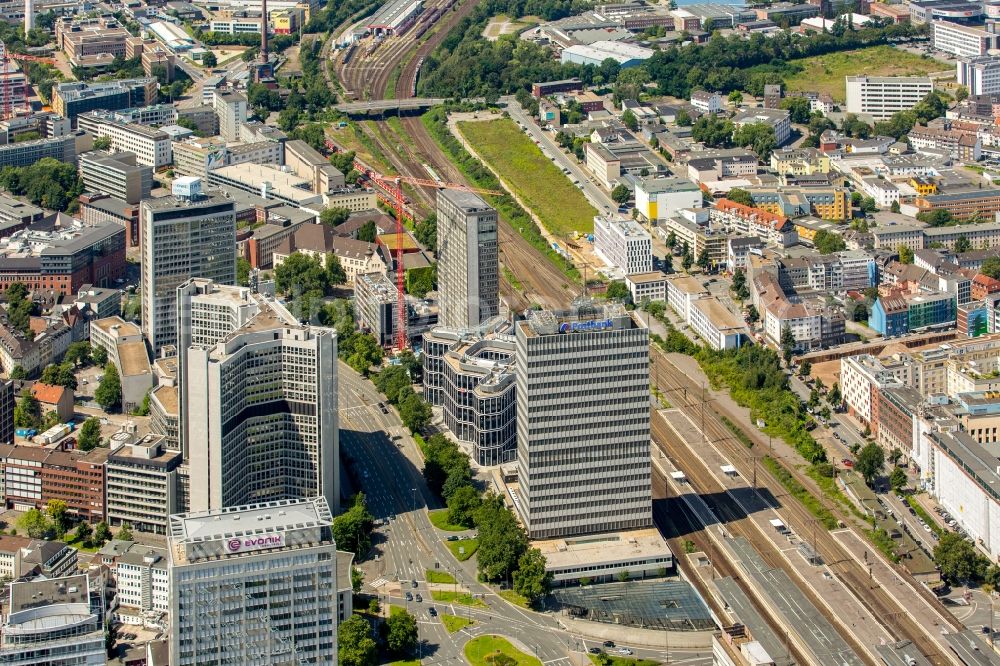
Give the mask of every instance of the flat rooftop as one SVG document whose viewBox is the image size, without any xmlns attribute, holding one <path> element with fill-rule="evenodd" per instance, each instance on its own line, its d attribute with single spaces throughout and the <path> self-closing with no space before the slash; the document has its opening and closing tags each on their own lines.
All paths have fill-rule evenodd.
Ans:
<svg viewBox="0 0 1000 666">
<path fill-rule="evenodd" d="M 457 207 L 464 210 L 476 210 L 476 211 L 493 208 L 489 204 L 478 195 L 474 193 L 458 189 L 442 189 L 437 191 L 437 196 L 444 198 Z"/>
<path fill-rule="evenodd" d="M 265 532 L 281 531 L 291 527 L 299 528 L 329 526 L 332 521 L 331 512 L 322 497 L 305 500 L 286 500 L 253 505 L 226 508 L 219 510 L 172 515 L 170 519 L 170 538 L 173 543 L 182 543 L 219 540 L 223 538 Z"/>
<path fill-rule="evenodd" d="M 532 541 L 532 546 L 538 548 L 546 558 L 547 562 L 546 568 L 550 570 L 579 567 L 583 565 L 607 563 L 611 564 L 626 561 L 673 555 L 657 529 L 650 528 L 639 530 L 580 537 L 537 541 Z"/>
<path fill-rule="evenodd" d="M 87 575 L 78 575 L 52 579 L 37 579 L 27 582 L 16 582 L 11 585 L 10 594 L 10 612 L 14 613 L 40 607 L 58 604 L 90 604 L 88 580 Z"/>
<path fill-rule="evenodd" d="M 652 272 L 631 274 L 624 276 L 626 280 L 635 284 L 646 284 L 654 282 L 666 281 L 666 274 L 661 271 L 654 271 Z"/>
<path fill-rule="evenodd" d="M 121 366 L 121 374 L 124 376 L 131 376 L 142 375 L 151 373 L 151 368 L 144 341 L 139 340 L 137 341 L 127 342 L 118 344 L 117 350 Z"/>
<path fill-rule="evenodd" d="M 689 276 L 683 276 L 667 279 L 668 284 L 688 295 L 706 292 L 707 290 L 702 282 L 697 278 Z"/>
<path fill-rule="evenodd" d="M 696 308 L 705 314 L 714 327 L 721 332 L 732 330 L 743 330 L 743 322 L 737 319 L 735 315 L 727 308 L 716 297 L 709 297 L 696 300 L 692 303 L 692 307 Z"/>
</svg>

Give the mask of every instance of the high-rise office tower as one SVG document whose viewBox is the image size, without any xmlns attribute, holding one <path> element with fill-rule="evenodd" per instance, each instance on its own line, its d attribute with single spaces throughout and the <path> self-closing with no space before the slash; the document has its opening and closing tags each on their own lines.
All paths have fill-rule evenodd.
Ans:
<svg viewBox="0 0 1000 666">
<path fill-rule="evenodd" d="M 154 355 L 158 355 L 163 345 L 174 345 L 177 341 L 177 288 L 191 277 L 203 277 L 221 284 L 234 284 L 236 280 L 236 226 L 234 202 L 218 195 L 203 195 L 199 178 L 184 177 L 174 180 L 173 196 L 143 201 L 140 207 L 142 245 L 141 268 L 141 300 L 143 333 Z"/>
<path fill-rule="evenodd" d="M 215 285 L 194 279 L 179 290 L 178 303 L 186 303 L 191 323 L 181 322 L 179 355 L 184 358 L 180 371 L 180 437 L 189 461 L 189 500 L 191 511 L 211 510 L 251 503 L 322 496 L 336 512 L 339 502 L 337 388 L 337 346 L 335 330 L 302 324 L 278 302 L 245 288 Z"/>
<path fill-rule="evenodd" d="M 517 456 L 521 494 L 520 509 L 531 539 L 543 539 L 651 527 L 651 488 L 648 331 L 642 322 L 617 303 L 598 305 L 580 302 L 566 312 L 530 311 L 525 320 L 516 322 Z"/>
<path fill-rule="evenodd" d="M 465 191 L 442 189 L 437 193 L 437 218 L 439 325 L 451 328 L 463 329 L 475 327 L 499 313 L 498 217 L 496 211 L 478 196 Z"/>
<path fill-rule="evenodd" d="M 338 612 L 337 555 L 332 533 L 332 515 L 323 497 L 306 500 L 286 501 L 171 516 L 169 539 L 170 664 L 178 666 L 237 664 L 262 664 L 286 666 L 305 664 L 336 664 Z"/>
</svg>

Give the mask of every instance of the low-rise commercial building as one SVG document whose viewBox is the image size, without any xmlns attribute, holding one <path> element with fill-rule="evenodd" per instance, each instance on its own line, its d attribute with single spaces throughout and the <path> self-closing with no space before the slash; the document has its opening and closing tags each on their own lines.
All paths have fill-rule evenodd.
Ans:
<svg viewBox="0 0 1000 666">
<path fill-rule="evenodd" d="M 134 153 L 136 163 L 157 169 L 170 164 L 173 160 L 170 136 L 161 130 L 137 124 L 118 121 L 110 112 L 93 111 L 79 115 L 77 120 L 79 128 L 95 136 L 110 139 L 112 151 Z"/>
<path fill-rule="evenodd" d="M 746 339 L 746 330 L 742 321 L 731 312 L 715 297 L 696 299 L 691 303 L 689 311 L 690 315 L 689 325 L 706 343 L 709 347 L 715 350 L 735 349 L 741 346 Z"/>
<path fill-rule="evenodd" d="M 667 298 L 666 283 L 667 279 L 666 274 L 661 271 L 651 271 L 651 272 L 626 275 L 624 280 L 630 291 L 634 303 L 638 305 L 647 302 L 655 302 L 666 303 Z"/>
<path fill-rule="evenodd" d="M 11 143 L 0 145 L 0 167 L 27 167 L 44 158 L 49 158 L 68 163 L 76 163 L 76 140 L 74 136 L 70 135 Z"/>
<path fill-rule="evenodd" d="M 142 404 L 146 395 L 153 388 L 153 375 L 141 329 L 134 323 L 125 321 L 118 316 L 105 318 L 91 322 L 91 341 L 94 346 L 104 349 L 107 353 L 108 359 L 118 370 L 121 384 L 122 400 L 122 409 L 130 413 Z"/>
<path fill-rule="evenodd" d="M 57 83 L 52 89 L 52 107 L 57 114 L 69 119 L 75 124 L 78 116 L 89 111 L 101 110 L 110 111 L 134 107 L 143 107 L 152 105 L 156 99 L 158 91 L 158 82 L 154 77 L 118 80 L 103 82 L 71 82 Z"/>
<path fill-rule="evenodd" d="M 648 221 L 654 221 L 668 219 L 682 209 L 702 207 L 702 194 L 700 188 L 688 179 L 669 177 L 667 178 L 641 178 L 636 182 L 635 191 L 635 206 L 642 218 Z"/>
<path fill-rule="evenodd" d="M 764 109 L 751 108 L 740 110 L 732 120 L 737 129 L 748 125 L 761 124 L 768 126 L 774 131 L 776 146 L 782 146 L 789 140 L 791 128 L 790 112 L 779 109 Z"/>
<path fill-rule="evenodd" d="M 163 619 L 169 610 L 169 585 L 167 553 L 165 549 L 129 542 L 112 542 L 108 545 L 121 544 L 123 550 L 113 556 L 113 573 L 116 591 L 114 617 L 125 625 L 140 625 L 151 629 L 164 630 L 168 625 Z"/>
<path fill-rule="evenodd" d="M 985 56 L 991 50 L 1000 47 L 1000 35 L 980 27 L 969 26 L 945 20 L 937 20 L 932 22 L 932 42 L 935 49 L 961 57 L 970 58 Z"/>
</svg>

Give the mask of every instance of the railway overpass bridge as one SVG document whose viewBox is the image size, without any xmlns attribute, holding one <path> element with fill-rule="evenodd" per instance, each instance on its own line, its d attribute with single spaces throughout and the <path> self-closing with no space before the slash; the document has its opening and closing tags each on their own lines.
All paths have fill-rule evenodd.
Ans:
<svg viewBox="0 0 1000 666">
<path fill-rule="evenodd" d="M 447 100 L 443 98 L 411 98 L 407 99 L 395 99 L 349 102 L 345 102 L 335 105 L 336 109 L 350 116 L 382 115 L 388 113 L 396 114 L 409 112 L 422 111 L 434 106 L 442 104 Z"/>
</svg>

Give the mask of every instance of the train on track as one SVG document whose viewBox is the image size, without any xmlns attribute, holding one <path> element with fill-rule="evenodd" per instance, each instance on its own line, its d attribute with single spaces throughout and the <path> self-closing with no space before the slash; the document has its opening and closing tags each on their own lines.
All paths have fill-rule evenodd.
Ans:
<svg viewBox="0 0 1000 666">
<path fill-rule="evenodd" d="M 352 58 L 357 48 L 357 43 L 356 42 L 348 46 L 345 52 L 341 63 L 345 66 L 350 64 Z M 334 53 L 331 57 L 335 57 Z"/>
</svg>

